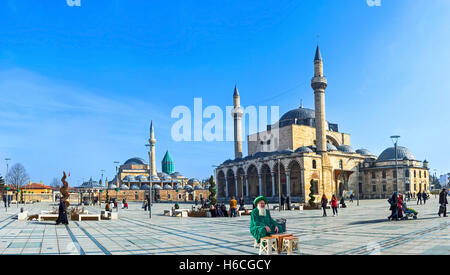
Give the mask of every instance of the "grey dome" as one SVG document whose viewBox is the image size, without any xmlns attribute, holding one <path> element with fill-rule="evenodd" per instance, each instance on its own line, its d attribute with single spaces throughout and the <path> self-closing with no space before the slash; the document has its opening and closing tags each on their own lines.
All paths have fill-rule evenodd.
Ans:
<svg viewBox="0 0 450 275">
<path fill-rule="evenodd" d="M 300 147 L 294 152 L 299 153 L 313 153 L 313 152 L 309 147 L 303 146 L 304 147 Z"/>
<path fill-rule="evenodd" d="M 95 189 L 102 188 L 101 184 L 100 184 L 96 181 L 92 180 L 92 178 L 87 182 L 85 182 L 80 186 L 76 188 L 83 189 Z"/>
<path fill-rule="evenodd" d="M 290 111 L 284 114 L 280 119 L 279 123 L 279 127 L 281 127 L 293 124 L 312 126 L 313 128 L 314 124 L 315 116 L 315 111 L 311 109 L 303 108 L 298 108 Z"/>
<path fill-rule="evenodd" d="M 369 156 L 373 156 L 373 155 L 369 150 L 365 149 L 360 149 L 356 150 L 356 154 L 357 153 L 361 155 Z"/>
<path fill-rule="evenodd" d="M 135 177 L 128 175 L 126 176 L 125 176 L 123 180 L 129 182 L 135 182 L 136 181 Z"/>
<path fill-rule="evenodd" d="M 337 147 L 338 150 L 345 153 L 349 153 L 352 154 L 357 152 L 350 146 L 348 145 L 341 145 Z"/>
<path fill-rule="evenodd" d="M 175 172 L 170 175 L 172 177 L 182 177 L 182 174 L 179 172 Z"/>
<path fill-rule="evenodd" d="M 159 177 L 157 176 L 151 176 L 152 183 L 153 182 L 160 182 L 161 181 Z"/>
<path fill-rule="evenodd" d="M 184 189 L 188 190 L 192 190 L 194 188 L 190 185 L 188 184 L 184 186 Z"/>
<path fill-rule="evenodd" d="M 140 175 L 136 177 L 137 180 L 141 182 L 145 182 L 149 180 L 148 179 L 146 176 Z"/>
<path fill-rule="evenodd" d="M 327 151 L 338 151 L 338 149 L 332 144 L 327 142 L 326 147 L 327 147 Z"/>
<path fill-rule="evenodd" d="M 143 190 L 149 190 L 150 188 L 151 187 L 147 184 L 143 184 L 145 185 L 142 185 L 140 189 Z"/>
<path fill-rule="evenodd" d="M 204 190 L 202 186 L 200 185 L 196 185 L 194 188 L 194 190 Z"/>
<path fill-rule="evenodd" d="M 397 160 L 404 160 L 408 159 L 411 160 L 415 160 L 415 159 L 414 155 L 410 152 L 408 148 L 400 146 L 398 146 L 397 149 Z M 394 147 L 390 147 L 383 151 L 378 158 L 377 161 L 384 161 L 395 160 L 395 149 Z"/>
<path fill-rule="evenodd" d="M 164 187 L 164 190 L 173 190 L 172 186 L 168 184 L 167 183 Z"/>
<path fill-rule="evenodd" d="M 200 183 L 200 181 L 198 179 L 192 178 L 190 180 L 189 178 L 188 184 L 193 185 L 195 183 Z"/>
<path fill-rule="evenodd" d="M 132 187 L 129 189 L 134 190 L 139 190 L 140 189 L 138 185 L 134 184 L 130 186 Z"/>
<path fill-rule="evenodd" d="M 108 188 L 109 189 L 115 189 L 118 187 L 114 184 L 110 184 Z"/>
<path fill-rule="evenodd" d="M 122 190 L 129 190 L 130 189 L 127 185 L 123 184 L 120 186 L 121 191 Z"/>
<path fill-rule="evenodd" d="M 178 183 L 175 187 L 176 190 L 180 190 L 184 188 L 179 184 Z"/>
<path fill-rule="evenodd" d="M 146 164 L 145 160 L 135 157 L 137 158 L 132 158 L 128 160 L 123 164 L 125 165 L 146 165 Z"/>
<path fill-rule="evenodd" d="M 163 188 L 158 184 L 154 184 L 152 188 L 155 190 L 160 190 Z"/>
</svg>

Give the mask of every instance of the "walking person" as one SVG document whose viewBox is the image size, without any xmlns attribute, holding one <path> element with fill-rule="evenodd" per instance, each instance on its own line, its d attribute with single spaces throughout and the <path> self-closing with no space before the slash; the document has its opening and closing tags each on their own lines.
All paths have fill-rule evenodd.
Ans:
<svg viewBox="0 0 450 275">
<path fill-rule="evenodd" d="M 240 196 L 239 203 L 240 207 L 239 208 L 240 211 L 244 211 L 245 209 L 245 201 L 242 196 L 241 198 Z"/>
<path fill-rule="evenodd" d="M 325 194 L 324 193 L 321 200 L 321 204 L 323 211 L 323 217 L 327 216 L 326 211 L 327 206 L 328 202 L 328 200 Z"/>
<path fill-rule="evenodd" d="M 425 206 L 426 203 L 427 198 L 428 200 L 428 195 L 425 191 L 425 189 L 422 194 L 422 199 Z"/>
<path fill-rule="evenodd" d="M 337 198 L 333 193 L 331 200 L 331 206 L 333 213 L 333 217 L 338 215 L 338 202 Z"/>
<path fill-rule="evenodd" d="M 286 199 L 286 209 L 290 211 L 291 210 L 290 197 L 291 196 L 287 196 Z"/>
<path fill-rule="evenodd" d="M 285 205 L 284 207 L 285 202 L 285 198 L 284 195 L 281 195 L 281 202 L 280 200 L 281 203 L 280 204 L 281 210 L 285 210 Z"/>
<path fill-rule="evenodd" d="M 67 214 L 66 212 L 67 208 L 65 201 L 62 197 L 60 200 L 58 215 L 58 217 L 56 222 L 56 226 L 57 225 L 61 224 L 68 225 L 68 221 Z"/>
<path fill-rule="evenodd" d="M 233 196 L 231 201 L 230 202 L 230 217 L 236 217 L 237 215 L 237 202 L 234 196 Z"/>
<path fill-rule="evenodd" d="M 446 206 L 448 203 L 447 196 L 447 192 L 446 188 L 443 188 L 439 195 L 439 203 L 440 205 L 438 214 L 440 218 L 442 213 L 444 217 L 447 217 L 447 213 Z"/>
<path fill-rule="evenodd" d="M 419 201 L 421 205 L 422 203 L 422 193 L 419 191 L 417 194 L 417 204 L 419 204 Z"/>
<path fill-rule="evenodd" d="M 353 192 L 350 196 L 350 202 L 353 203 L 354 196 Z"/>
</svg>

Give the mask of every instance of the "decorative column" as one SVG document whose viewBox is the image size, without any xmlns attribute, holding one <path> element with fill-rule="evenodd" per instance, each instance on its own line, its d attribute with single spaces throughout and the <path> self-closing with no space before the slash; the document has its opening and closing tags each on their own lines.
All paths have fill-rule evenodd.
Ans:
<svg viewBox="0 0 450 275">
<path fill-rule="evenodd" d="M 262 196 L 263 192 L 262 194 L 262 176 L 259 172 L 258 174 L 258 178 L 259 190 L 259 196 Z"/>
<path fill-rule="evenodd" d="M 290 171 L 286 171 L 286 188 L 287 196 L 291 197 L 290 196 Z"/>
<path fill-rule="evenodd" d="M 246 188 L 246 197 L 249 197 L 249 185 L 248 178 L 249 177 L 245 176 L 244 177 Z"/>
<path fill-rule="evenodd" d="M 228 184 L 228 179 L 226 176 L 225 184 L 226 182 L 225 189 L 225 198 L 228 198 L 229 194 L 228 193 L 228 186 L 229 182 Z"/>
<path fill-rule="evenodd" d="M 272 174 L 272 197 L 275 197 L 276 196 L 275 189 L 275 175 L 277 174 L 273 173 Z"/>
<path fill-rule="evenodd" d="M 239 190 L 238 185 L 238 179 L 239 178 L 235 177 L 235 189 L 236 193 L 235 194 L 235 198 L 237 198 L 239 193 L 238 190 L 239 192 L 238 188 Z"/>
</svg>

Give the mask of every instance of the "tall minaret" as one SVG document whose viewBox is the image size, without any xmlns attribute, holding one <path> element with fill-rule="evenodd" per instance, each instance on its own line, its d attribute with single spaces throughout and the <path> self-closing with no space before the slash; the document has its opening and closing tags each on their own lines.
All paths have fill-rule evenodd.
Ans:
<svg viewBox="0 0 450 275">
<path fill-rule="evenodd" d="M 327 87 L 327 80 L 323 74 L 323 62 L 320 51 L 319 46 L 317 46 L 314 62 L 314 76 L 311 82 L 311 86 L 314 91 L 315 99 L 315 117 L 316 137 L 316 141 L 317 151 L 320 155 L 327 152 L 326 141 L 326 131 L 325 106 L 325 90 Z"/>
<path fill-rule="evenodd" d="M 242 130 L 241 119 L 243 115 L 243 113 L 242 109 L 240 105 L 240 97 L 238 89 L 236 84 L 234 91 L 233 98 L 233 102 L 234 108 L 232 111 L 232 115 L 234 119 L 234 134 L 235 154 L 235 158 L 242 158 L 243 154 L 242 153 Z"/>
<path fill-rule="evenodd" d="M 151 163 L 150 164 L 151 176 L 157 176 L 156 166 L 155 155 L 155 147 L 156 141 L 154 133 L 153 122 L 154 121 L 151 121 L 150 130 L 150 136 L 149 143 L 151 148 L 150 149 L 150 153 L 149 151 Z"/>
</svg>

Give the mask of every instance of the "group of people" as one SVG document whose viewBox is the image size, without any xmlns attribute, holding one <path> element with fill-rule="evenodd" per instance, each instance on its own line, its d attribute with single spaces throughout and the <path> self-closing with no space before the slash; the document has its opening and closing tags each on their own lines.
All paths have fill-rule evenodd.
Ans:
<svg viewBox="0 0 450 275">
<path fill-rule="evenodd" d="M 339 203 L 338 202 L 338 200 L 335 194 L 333 194 L 330 203 L 333 212 L 333 216 L 338 216 L 338 203 L 339 205 L 340 203 L 342 208 L 346 208 L 348 206 L 346 206 L 344 197 L 341 197 L 341 199 Z M 323 210 L 323 216 L 326 217 L 327 215 L 326 211 L 328 204 L 328 199 L 324 193 L 321 200 L 321 206 Z"/>
<path fill-rule="evenodd" d="M 4 207 L 6 208 L 8 204 L 8 207 L 10 207 L 10 204 L 13 198 L 13 195 L 3 195 L 3 196 Z"/>
</svg>

